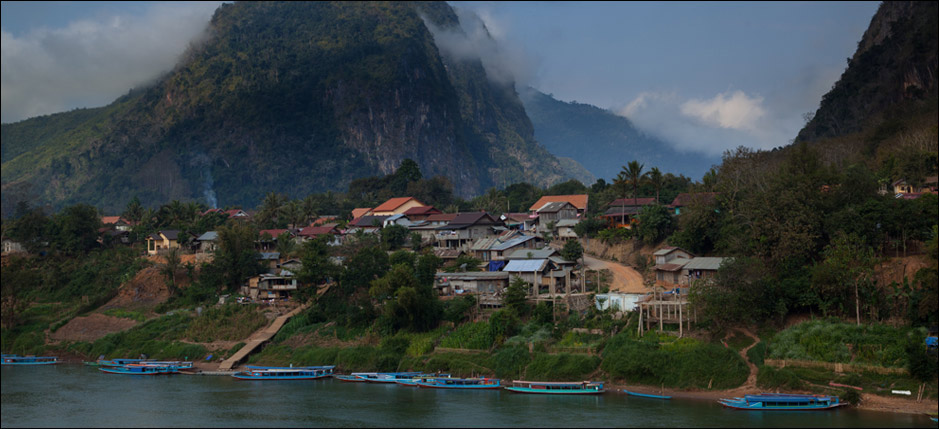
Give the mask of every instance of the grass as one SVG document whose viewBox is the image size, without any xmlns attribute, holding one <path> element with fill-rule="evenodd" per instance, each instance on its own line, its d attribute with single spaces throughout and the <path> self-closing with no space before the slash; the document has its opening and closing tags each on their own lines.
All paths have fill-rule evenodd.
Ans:
<svg viewBox="0 0 939 429">
<path fill-rule="evenodd" d="M 525 372 L 525 378 L 533 380 L 572 381 L 583 380 L 587 379 L 600 366 L 601 360 L 599 357 L 576 354 L 562 353 L 554 355 L 536 352 Z"/>
<path fill-rule="evenodd" d="M 121 309 L 117 308 L 112 308 L 104 311 L 102 314 L 114 317 L 131 319 L 140 322 L 146 321 L 146 316 L 142 313 L 137 311 Z"/>
<path fill-rule="evenodd" d="M 259 329 L 267 325 L 268 321 L 258 306 L 254 305 L 243 305 L 235 303 L 231 303 L 218 307 L 210 308 L 202 312 L 202 315 L 195 318 L 182 336 L 197 342 L 228 341 L 243 340 Z"/>
<path fill-rule="evenodd" d="M 108 335 L 92 343 L 80 342 L 70 345 L 66 350 L 85 356 L 95 356 L 104 355 L 109 358 L 134 357 L 142 353 L 156 359 L 198 359 L 207 355 L 207 350 L 203 346 L 184 343 L 178 341 L 189 328 L 192 318 L 188 315 L 181 313 L 177 313 L 150 320 L 129 330 Z"/>
<path fill-rule="evenodd" d="M 754 340 L 748 336 L 745 335 L 738 332 L 736 332 L 726 341 L 729 347 L 739 352 L 740 351 L 754 343 Z"/>
<path fill-rule="evenodd" d="M 775 335 L 770 342 L 768 357 L 775 359 L 810 360 L 837 363 L 856 363 L 889 367 L 905 367 L 907 360 L 906 346 L 909 336 L 925 338 L 926 334 L 925 329 L 897 328 L 879 324 L 857 326 L 853 324 L 818 320 L 814 320 L 795 325 Z"/>
<path fill-rule="evenodd" d="M 460 348 L 467 349 L 488 350 L 492 345 L 493 340 L 490 335 L 489 324 L 485 322 L 470 322 L 462 325 L 449 335 L 442 340 L 440 346 L 447 348 Z"/>
</svg>

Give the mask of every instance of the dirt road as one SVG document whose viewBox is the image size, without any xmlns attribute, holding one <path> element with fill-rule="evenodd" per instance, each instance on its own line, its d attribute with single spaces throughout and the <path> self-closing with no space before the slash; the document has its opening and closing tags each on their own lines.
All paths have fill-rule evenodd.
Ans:
<svg viewBox="0 0 939 429">
<path fill-rule="evenodd" d="M 618 263 L 601 260 L 584 254 L 583 258 L 587 269 L 596 270 L 609 269 L 613 275 L 610 292 L 635 293 L 645 293 L 653 291 L 644 285 L 642 277 L 635 269 Z"/>
</svg>

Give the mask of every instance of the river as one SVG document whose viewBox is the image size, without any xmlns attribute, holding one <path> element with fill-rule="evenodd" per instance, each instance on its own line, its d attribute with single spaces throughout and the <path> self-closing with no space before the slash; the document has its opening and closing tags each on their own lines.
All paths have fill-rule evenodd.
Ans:
<svg viewBox="0 0 939 429">
<path fill-rule="evenodd" d="M 516 394 L 505 391 L 452 391 L 377 384 L 345 383 L 331 379 L 308 381 L 240 381 L 224 376 L 175 375 L 171 376 L 132 376 L 103 374 L 93 367 L 73 364 L 44 366 L 2 367 L 2 427 L 68 426 L 123 427 L 324 427 L 441 427 L 492 426 L 536 427 L 937 427 L 926 416 L 862 411 L 851 408 L 811 412 L 749 412 L 724 409 L 713 401 L 644 399 L 611 393 L 598 396 L 544 396 Z"/>
</svg>

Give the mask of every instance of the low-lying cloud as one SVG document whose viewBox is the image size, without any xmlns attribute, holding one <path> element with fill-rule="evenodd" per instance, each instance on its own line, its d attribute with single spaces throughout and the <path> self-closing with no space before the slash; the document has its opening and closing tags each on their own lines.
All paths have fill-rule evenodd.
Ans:
<svg viewBox="0 0 939 429">
<path fill-rule="evenodd" d="M 471 60 L 479 60 L 485 69 L 488 79 L 496 83 L 504 85 L 515 84 L 517 88 L 524 88 L 531 82 L 537 69 L 537 61 L 520 48 L 505 39 L 506 32 L 505 26 L 486 10 L 474 11 L 461 8 L 454 8 L 460 23 L 460 28 L 446 29 L 437 26 L 424 16 L 425 24 L 434 36 L 435 44 L 440 52 L 460 61 Z"/>
<path fill-rule="evenodd" d="M 162 3 L 155 5 L 143 16 L 115 16 L 74 21 L 62 28 L 40 28 L 23 35 L 15 35 L 0 28 L 0 41 L 2 45 L 0 83 L 2 90 L 2 122 L 7 123 L 32 117 L 76 108 L 106 105 L 132 88 L 148 82 L 171 69 L 190 43 L 202 35 L 212 14 L 221 2 L 208 2 Z"/>
</svg>

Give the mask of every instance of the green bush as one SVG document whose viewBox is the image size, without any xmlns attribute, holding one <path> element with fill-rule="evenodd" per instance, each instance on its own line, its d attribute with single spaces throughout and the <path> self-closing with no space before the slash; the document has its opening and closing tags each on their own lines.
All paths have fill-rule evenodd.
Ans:
<svg viewBox="0 0 939 429">
<path fill-rule="evenodd" d="M 751 363 L 757 366 L 760 366 L 764 364 L 765 357 L 766 351 L 766 342 L 761 341 L 747 351 L 747 357 Z"/>
<path fill-rule="evenodd" d="M 783 368 L 777 369 L 770 366 L 764 365 L 759 367 L 759 371 L 757 377 L 757 386 L 767 389 L 781 389 L 796 390 L 803 389 L 804 385 L 801 379 L 793 372 L 787 368 Z"/>
<path fill-rule="evenodd" d="M 556 355 L 552 355 L 543 353 L 535 353 L 525 372 L 526 378 L 536 380 L 551 380 L 568 381 L 585 380 L 599 367 L 601 361 L 599 357 L 576 354 L 561 353 Z"/>
<path fill-rule="evenodd" d="M 491 336 L 489 323 L 485 322 L 473 322 L 462 325 L 444 339 L 439 346 L 447 348 L 461 348 L 470 349 L 487 350 L 491 347 L 493 340 Z"/>
<path fill-rule="evenodd" d="M 925 329 L 895 328 L 883 324 L 861 325 L 831 321 L 814 320 L 793 326 L 775 335 L 770 343 L 769 356 L 776 359 L 812 360 L 837 363 L 855 363 L 893 367 L 903 367 L 907 365 L 908 357 L 906 346 L 908 337 L 925 338 Z"/>
</svg>

